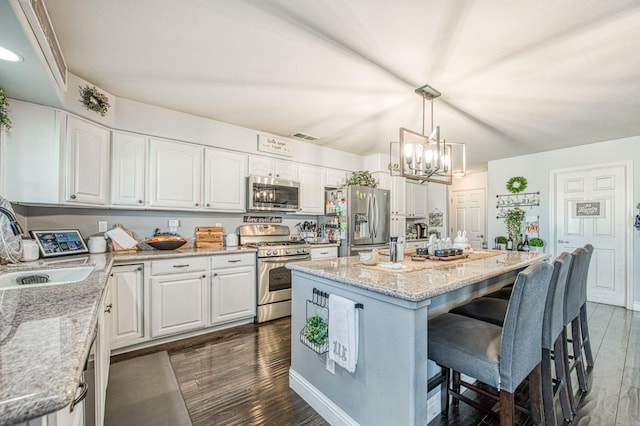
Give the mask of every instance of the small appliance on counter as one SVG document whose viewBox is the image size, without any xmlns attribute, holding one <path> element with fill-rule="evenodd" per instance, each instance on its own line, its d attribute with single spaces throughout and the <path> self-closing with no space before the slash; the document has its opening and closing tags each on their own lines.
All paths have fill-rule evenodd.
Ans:
<svg viewBox="0 0 640 426">
<path fill-rule="evenodd" d="M 413 224 L 416 228 L 417 232 L 417 239 L 427 239 L 428 237 L 428 227 L 426 223 L 421 223 L 417 222 Z"/>
</svg>

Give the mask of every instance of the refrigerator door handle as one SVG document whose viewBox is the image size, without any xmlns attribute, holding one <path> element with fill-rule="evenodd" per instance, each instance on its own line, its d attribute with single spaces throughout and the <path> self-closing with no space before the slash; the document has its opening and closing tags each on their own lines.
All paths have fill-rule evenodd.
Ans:
<svg viewBox="0 0 640 426">
<path fill-rule="evenodd" d="M 372 213 L 373 219 L 372 223 L 373 229 L 373 236 L 374 240 L 377 239 L 377 231 L 378 219 L 377 202 L 377 198 L 375 194 L 372 194 Z"/>
</svg>

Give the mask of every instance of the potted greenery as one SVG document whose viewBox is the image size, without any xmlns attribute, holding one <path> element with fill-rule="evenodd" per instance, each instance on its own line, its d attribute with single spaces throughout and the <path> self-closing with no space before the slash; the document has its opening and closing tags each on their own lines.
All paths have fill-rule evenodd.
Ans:
<svg viewBox="0 0 640 426">
<path fill-rule="evenodd" d="M 506 249 L 507 237 L 501 235 L 501 236 L 496 237 L 496 242 L 498 246 L 498 249 L 503 250 L 505 250 Z"/>
<path fill-rule="evenodd" d="M 535 237 L 530 239 L 529 240 L 529 244 L 530 248 L 538 253 L 543 253 L 544 251 L 543 246 L 544 248 L 544 241 L 540 238 Z"/>
<path fill-rule="evenodd" d="M 0 88 L 0 129 L 4 128 L 8 131 L 11 127 L 11 121 L 8 116 L 8 109 L 9 105 L 5 94 L 2 88 Z"/>
<path fill-rule="evenodd" d="M 367 186 L 373 188 L 377 188 L 377 182 L 374 178 L 369 171 L 354 171 L 351 175 L 346 181 L 345 186 L 353 186 L 351 185 L 360 186 Z"/>
</svg>

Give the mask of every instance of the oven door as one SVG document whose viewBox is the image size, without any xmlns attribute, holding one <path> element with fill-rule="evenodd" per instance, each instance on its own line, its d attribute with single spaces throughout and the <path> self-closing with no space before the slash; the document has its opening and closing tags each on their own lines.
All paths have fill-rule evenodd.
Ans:
<svg viewBox="0 0 640 426">
<path fill-rule="evenodd" d="M 270 258 L 258 258 L 258 305 L 262 305 L 291 299 L 291 271 L 284 266 L 289 262 L 305 261 L 310 260 L 310 255 L 302 255 L 300 256 L 286 256 Z"/>
</svg>

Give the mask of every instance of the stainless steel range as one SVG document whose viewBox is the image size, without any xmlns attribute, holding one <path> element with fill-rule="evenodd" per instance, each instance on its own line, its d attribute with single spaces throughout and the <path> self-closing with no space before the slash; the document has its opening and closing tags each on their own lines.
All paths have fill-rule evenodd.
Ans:
<svg viewBox="0 0 640 426">
<path fill-rule="evenodd" d="M 288 227 L 284 225 L 262 224 L 240 225 L 240 243 L 245 246 L 257 248 L 257 291 L 258 295 L 257 322 L 263 322 L 291 315 L 291 271 L 285 265 L 291 262 L 310 260 L 310 245 L 306 242 L 293 240 Z"/>
</svg>

